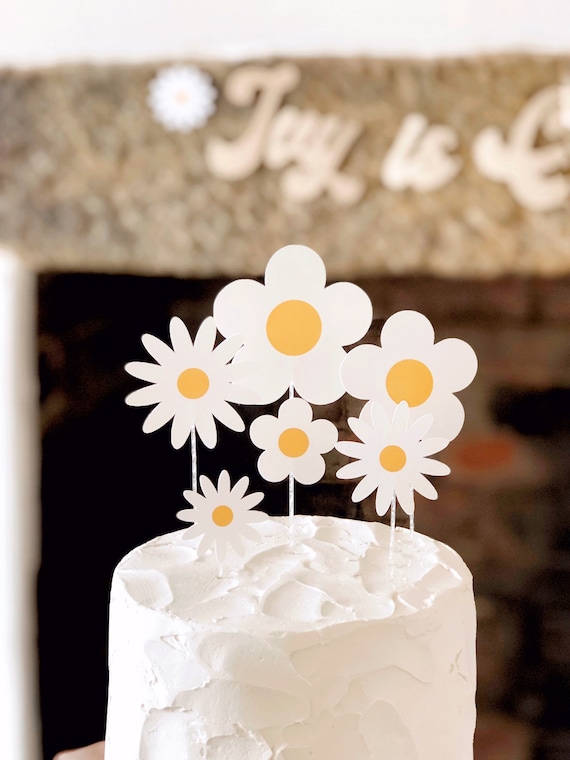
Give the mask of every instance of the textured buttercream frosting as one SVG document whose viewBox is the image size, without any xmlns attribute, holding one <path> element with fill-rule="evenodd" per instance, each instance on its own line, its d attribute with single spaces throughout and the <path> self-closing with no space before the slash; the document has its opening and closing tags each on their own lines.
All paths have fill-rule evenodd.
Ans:
<svg viewBox="0 0 570 760">
<path fill-rule="evenodd" d="M 270 518 L 257 526 L 262 540 L 247 545 L 245 557 L 232 556 L 221 569 L 212 552 L 198 558 L 196 541 L 183 541 L 184 530 L 152 540 L 128 554 L 116 569 L 111 590 L 110 673 L 106 760 L 453 760 L 471 760 L 475 716 L 475 612 L 470 571 L 454 550 L 432 539 L 399 528 L 392 538 L 386 525 L 328 517 L 295 517 L 292 532 L 286 518 Z"/>
</svg>

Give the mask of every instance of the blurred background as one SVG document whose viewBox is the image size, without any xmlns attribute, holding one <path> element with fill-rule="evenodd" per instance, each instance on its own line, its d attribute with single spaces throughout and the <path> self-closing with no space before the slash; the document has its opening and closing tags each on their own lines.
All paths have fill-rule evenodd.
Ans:
<svg viewBox="0 0 570 760">
<path fill-rule="evenodd" d="M 441 457 L 453 468 L 434 504 L 417 499 L 417 529 L 456 548 L 473 571 L 478 612 L 478 715 L 475 760 L 568 760 L 570 756 L 570 219 L 570 120 L 565 88 L 570 74 L 570 8 L 564 0 L 406 0 L 402 2 L 245 2 L 123 2 L 0 0 L 0 243 L 0 354 L 1 605 L 6 611 L 0 658 L 26 664 L 0 670 L 1 728 L 15 760 L 50 760 L 57 751 L 98 741 L 105 734 L 107 597 L 113 568 L 128 550 L 156 535 L 181 527 L 175 517 L 189 478 L 188 453 L 172 451 L 165 428 L 148 437 L 140 431 L 147 410 L 127 408 L 123 398 L 138 385 L 122 369 L 127 361 L 147 359 L 139 338 L 145 331 L 166 339 L 170 316 L 179 315 L 194 333 L 229 277 L 260 276 L 273 250 L 292 242 L 311 245 L 325 258 L 330 278 L 356 281 L 374 301 L 374 322 L 366 341 L 378 341 L 383 321 L 400 309 L 417 309 L 432 319 L 438 339 L 454 336 L 468 340 L 479 356 L 480 370 L 474 384 L 459 395 L 466 409 L 465 429 Z M 252 143 L 259 157 L 240 173 L 207 160 L 219 137 L 234 144 L 249 131 L 261 97 L 239 104 L 227 84 L 246 61 L 266 72 L 290 63 L 297 73 L 269 111 L 265 128 Z M 356 129 L 335 162 L 313 157 L 326 123 L 310 122 L 313 138 L 295 149 L 269 128 L 284 105 L 335 117 Z M 201 472 L 248 472 L 276 515 L 286 509 L 283 489 L 260 482 L 247 438 L 221 428 L 218 448 L 199 451 Z M 212 91 L 188 91 L 199 103 L 175 124 L 148 100 L 152 83 L 172 64 L 189 63 Z M 340 459 L 330 454 L 325 481 L 303 491 L 299 511 L 377 520 L 372 503 L 352 504 L 351 486 L 334 480 Z M 425 126 L 405 150 L 398 151 L 409 114 L 422 114 L 428 125 L 444 126 L 443 148 L 434 149 Z M 291 165 L 321 179 L 314 197 L 298 197 L 283 179 Z M 359 413 L 359 403 L 346 397 L 316 411 L 346 430 L 346 417 Z M 334 194 L 338 175 L 350 178 L 348 195 Z M 277 160 L 270 146 L 286 152 Z M 40 395 L 39 422 L 33 406 Z"/>
</svg>

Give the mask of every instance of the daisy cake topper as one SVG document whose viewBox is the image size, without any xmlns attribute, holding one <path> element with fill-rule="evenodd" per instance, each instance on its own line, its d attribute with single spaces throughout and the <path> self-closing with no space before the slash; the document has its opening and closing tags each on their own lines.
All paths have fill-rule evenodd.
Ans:
<svg viewBox="0 0 570 760">
<path fill-rule="evenodd" d="M 410 517 L 410 528 L 414 525 L 414 490 L 429 499 L 437 499 L 437 491 L 424 475 L 447 475 L 450 471 L 447 465 L 427 457 L 443 450 L 460 431 L 465 417 L 462 404 L 454 394 L 471 383 L 477 370 L 477 360 L 473 349 L 464 341 L 453 337 L 434 343 L 434 328 L 425 316 L 415 311 L 401 311 L 389 317 L 381 332 L 381 347 L 371 344 L 358 346 L 349 352 L 341 368 L 341 376 L 348 393 L 367 402 L 362 409 L 359 418 L 348 419 L 349 426 L 360 442 L 347 441 L 337 444 L 337 450 L 357 460 L 340 468 L 336 475 L 340 478 L 363 477 L 352 494 L 353 501 L 360 501 L 376 490 L 376 511 L 381 516 L 391 507 L 391 525 L 395 525 L 396 501 Z"/>
<path fill-rule="evenodd" d="M 358 480 L 351 499 L 358 502 L 375 492 L 376 511 L 381 517 L 391 508 L 390 523 L 395 530 L 397 502 L 410 518 L 410 535 L 414 527 L 414 492 L 435 500 L 438 492 L 427 476 L 449 475 L 449 467 L 435 458 L 459 432 L 464 422 L 464 408 L 455 395 L 473 380 L 478 364 L 471 346 L 455 337 L 436 342 L 431 321 L 415 311 L 402 311 L 388 318 L 381 332 L 380 345 L 364 343 L 346 352 L 345 348 L 361 341 L 372 321 L 372 303 L 364 291 L 353 283 L 339 282 L 327 286 L 325 264 L 317 253 L 304 245 L 289 245 L 278 250 L 266 264 L 264 283 L 249 279 L 236 280 L 223 288 L 215 299 L 213 313 L 200 326 L 194 339 L 177 316 L 170 321 L 171 346 L 151 335 L 143 335 L 143 344 L 155 362 L 130 362 L 126 371 L 148 384 L 131 393 L 125 401 L 132 406 L 153 406 L 143 425 L 143 432 L 152 432 L 172 421 L 170 442 L 178 450 L 191 438 L 192 489 L 184 491 L 184 497 L 193 507 L 177 512 L 178 518 L 194 525 L 183 535 L 195 544 L 200 557 L 213 547 L 221 564 L 229 547 L 240 554 L 244 552 L 244 540 L 260 540 L 252 525 L 268 517 L 264 513 L 251 510 L 263 499 L 263 493 L 246 494 L 250 479 L 241 476 L 232 488 L 228 471 L 224 468 L 216 483 L 203 474 L 197 482 L 197 436 L 207 448 L 214 448 L 218 438 L 216 421 L 237 432 L 245 431 L 244 421 L 231 404 L 266 405 L 281 400 L 275 414 L 263 414 L 254 419 L 248 432 L 252 442 L 261 451 L 256 464 L 262 478 L 273 483 L 288 480 L 288 512 L 294 517 L 294 482 L 307 486 L 320 481 L 326 470 L 324 455 L 335 449 L 353 460 L 339 468 L 337 478 Z M 358 415 L 347 420 L 354 439 L 339 442 L 337 426 L 320 412 L 315 420 L 312 406 L 333 403 L 346 393 L 366 402 Z"/>
</svg>

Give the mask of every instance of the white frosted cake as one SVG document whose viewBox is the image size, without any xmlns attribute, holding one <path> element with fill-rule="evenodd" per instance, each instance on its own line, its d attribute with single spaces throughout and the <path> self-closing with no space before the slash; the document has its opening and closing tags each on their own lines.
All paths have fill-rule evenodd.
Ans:
<svg viewBox="0 0 570 760">
<path fill-rule="evenodd" d="M 397 528 L 391 543 L 389 526 L 337 518 L 295 516 L 292 541 L 287 518 L 270 518 L 256 525 L 262 540 L 247 543 L 244 557 L 232 553 L 221 571 L 213 551 L 198 557 L 196 540 L 182 540 L 183 530 L 153 540 L 127 554 L 116 570 L 111 592 L 110 675 L 106 760 L 467 760 L 471 760 L 475 715 L 475 609 L 470 571 L 451 548 L 429 538 Z"/>
</svg>

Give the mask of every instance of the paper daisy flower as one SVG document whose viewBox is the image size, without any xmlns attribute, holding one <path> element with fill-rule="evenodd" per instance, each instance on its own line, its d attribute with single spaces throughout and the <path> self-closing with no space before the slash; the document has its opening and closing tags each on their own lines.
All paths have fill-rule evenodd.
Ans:
<svg viewBox="0 0 570 760">
<path fill-rule="evenodd" d="M 429 412 L 434 418 L 432 433 L 451 440 L 457 436 L 464 422 L 464 411 L 461 403 L 454 394 L 469 385 L 476 374 L 477 360 L 473 349 L 464 341 L 453 338 L 446 339 L 434 344 L 434 329 L 426 317 L 414 311 L 400 311 L 386 321 L 381 333 L 381 347 L 369 344 L 358 346 L 348 353 L 341 369 L 341 377 L 348 393 L 357 398 L 379 402 L 390 415 L 401 401 L 407 402 L 414 420 Z"/>
<path fill-rule="evenodd" d="M 325 474 L 325 462 L 322 454 L 331 451 L 337 442 L 338 434 L 336 426 L 328 420 L 322 419 L 314 420 L 311 406 L 301 398 L 292 398 L 287 400 L 280 406 L 277 417 L 266 415 L 256 418 L 250 427 L 250 436 L 254 444 L 264 450 L 258 461 L 258 469 L 264 479 L 271 482 L 280 482 L 291 474 L 297 482 L 306 485 L 318 482 Z"/>
<path fill-rule="evenodd" d="M 215 104 L 217 92 L 213 85 L 210 77 L 195 66 L 173 65 L 160 71 L 149 84 L 148 103 L 156 120 L 164 126 L 169 131 L 189 132 L 205 125 L 209 118 L 215 111 Z"/>
<path fill-rule="evenodd" d="M 192 527 L 183 534 L 183 539 L 191 539 L 203 536 L 198 546 L 198 555 L 202 556 L 213 544 L 219 560 L 223 560 L 228 546 L 232 546 L 240 555 L 244 553 L 243 539 L 260 540 L 259 534 L 251 525 L 268 519 L 266 513 L 251 511 L 264 497 L 263 493 L 257 492 L 245 496 L 250 479 L 244 476 L 232 488 L 228 471 L 220 472 L 217 487 L 205 476 L 199 477 L 203 494 L 190 490 L 183 491 L 183 495 L 193 508 L 179 511 L 176 516 L 182 521 L 194 523 Z"/>
<path fill-rule="evenodd" d="M 340 398 L 345 392 L 338 372 L 346 353 L 342 347 L 354 343 L 364 336 L 373 317 L 371 302 L 363 290 L 350 283 L 338 283 L 325 287 L 326 273 L 323 261 L 312 249 L 299 245 L 283 247 L 273 255 L 266 268 L 264 285 L 252 280 L 238 280 L 223 288 L 214 304 L 214 317 L 219 330 L 226 337 L 238 332 L 243 336 L 244 348 L 237 354 L 236 361 L 253 360 L 259 366 L 252 385 L 259 395 L 259 403 L 269 403 L 279 399 L 292 384 L 300 396 L 312 403 L 325 404 Z"/>
<path fill-rule="evenodd" d="M 379 404 L 373 403 L 370 408 L 370 425 L 361 418 L 349 418 L 349 426 L 360 440 L 339 442 L 336 447 L 338 451 L 356 460 L 340 468 L 336 476 L 342 479 L 363 477 L 351 496 L 354 502 L 361 501 L 376 490 L 376 511 L 381 517 L 389 509 L 394 494 L 406 514 L 412 514 L 414 510 L 413 490 L 430 499 L 437 499 L 437 491 L 424 475 L 447 475 L 451 470 L 443 462 L 427 458 L 448 446 L 448 440 L 440 437 L 424 438 L 432 423 L 432 417 L 427 414 L 410 424 L 409 408 L 405 402 L 400 402 L 391 420 Z"/>
<path fill-rule="evenodd" d="M 147 417 L 143 425 L 143 432 L 150 433 L 172 421 L 171 442 L 174 448 L 180 449 L 187 440 L 193 427 L 204 444 L 209 448 L 215 448 L 217 437 L 215 419 L 234 431 L 243 432 L 245 426 L 240 416 L 228 402 L 251 403 L 255 401 L 251 391 L 239 384 L 239 378 L 245 367 L 229 363 L 242 343 L 238 336 L 222 341 L 215 349 L 216 329 L 212 316 L 208 318 L 200 325 L 194 343 L 185 325 L 179 318 L 175 317 L 170 321 L 170 333 L 172 348 L 154 336 L 146 334 L 142 339 L 143 345 L 157 363 L 141 362 L 132 362 L 126 365 L 126 371 L 135 377 L 151 384 L 132 392 L 126 399 L 127 404 L 133 406 L 156 405 Z"/>
</svg>

